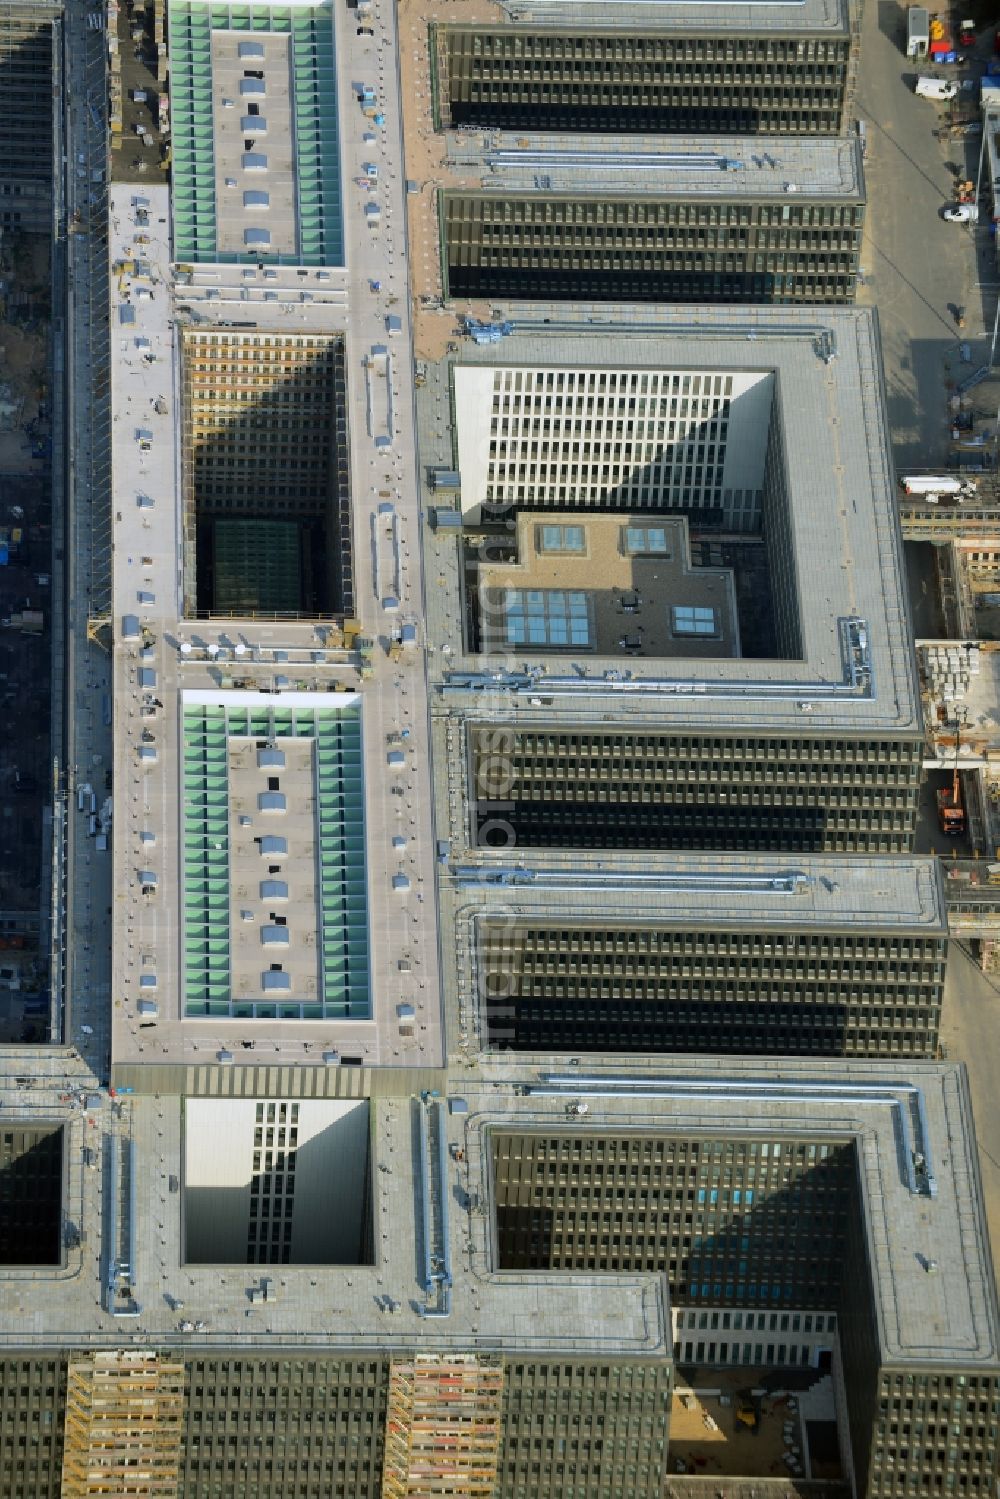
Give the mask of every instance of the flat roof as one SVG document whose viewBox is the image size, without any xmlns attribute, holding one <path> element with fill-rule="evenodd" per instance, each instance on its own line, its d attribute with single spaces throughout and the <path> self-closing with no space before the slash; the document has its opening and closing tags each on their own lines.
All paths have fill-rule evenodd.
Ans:
<svg viewBox="0 0 1000 1499">
<path fill-rule="evenodd" d="M 705 0 L 699 4 L 686 0 L 617 0 L 610 4 L 598 4 L 598 0 L 514 0 L 507 8 L 511 17 L 529 23 L 576 30 L 581 27 L 622 28 L 709 35 L 751 35 L 772 33 L 796 36 L 810 32 L 847 32 L 849 0 L 789 0 L 785 3 L 729 3 L 725 0 Z"/>
<path fill-rule="evenodd" d="M 112 1010 L 113 1069 L 136 1074 L 125 1086 L 141 1086 L 170 1068 L 183 1092 L 191 1068 L 209 1067 L 219 1091 L 294 1086 L 292 1063 L 305 1061 L 320 1093 L 367 1082 L 376 1063 L 389 1075 L 411 1066 L 433 1068 L 442 1057 L 431 821 L 422 649 L 391 661 L 383 648 L 365 659 L 319 619 L 248 618 L 236 620 L 185 618 L 179 563 L 185 548 L 176 393 L 181 391 L 179 345 L 185 310 L 163 291 L 171 282 L 168 187 L 115 183 L 112 191 L 110 261 L 146 260 L 156 295 L 135 303 L 130 272 L 111 279 L 112 401 L 118 415 L 111 435 L 116 494 L 114 596 L 115 826 L 109 842 L 116 890 L 111 953 L 114 992 L 136 997 Z M 365 949 L 348 933 L 349 981 L 369 990 L 371 1005 L 348 1016 L 331 1003 L 323 1017 L 253 1021 L 231 1012 L 191 1019 L 184 1012 L 186 971 L 181 830 L 187 810 L 181 794 L 184 702 L 218 704 L 231 691 L 249 711 L 300 712 L 303 695 L 328 705 L 357 694 L 372 731 L 361 735 L 363 771 L 344 761 L 342 790 L 346 798 L 362 787 L 372 938 Z M 345 340 L 357 369 L 385 314 L 365 290 L 361 322 L 330 301 L 301 304 L 296 300 L 245 307 L 261 340 Z M 230 940 L 234 932 L 255 983 L 283 953 L 261 941 L 261 928 L 285 912 L 257 883 L 272 878 L 262 857 L 263 874 L 216 892 Z M 412 622 L 420 589 L 419 556 L 403 556 L 396 615 L 384 616 L 370 586 L 355 597 L 355 615 L 367 640 Z M 402 410 L 392 499 L 405 542 L 417 531 L 416 487 Z M 362 446 L 355 445 L 348 479 L 357 536 L 369 536 L 380 501 Z M 321 926 L 314 901 L 307 919 L 296 877 L 286 904 L 292 942 Z M 349 431 L 365 431 L 364 381 L 347 381 Z M 385 769 L 387 736 L 406 745 L 406 765 L 391 795 Z M 280 814 L 254 808 L 251 836 L 283 837 Z M 216 338 L 232 339 L 235 304 L 217 307 Z M 143 974 L 156 974 L 155 1014 L 140 1008 L 151 992 L 140 985 Z M 235 949 L 218 948 L 212 970 L 231 967 Z M 405 1001 L 416 1011 L 416 1024 L 403 1027 L 396 1007 Z M 390 843 L 402 823 L 408 830 L 408 847 L 398 852 Z M 341 914 L 352 921 L 356 892 L 345 892 Z M 243 836 L 233 808 L 225 839 Z M 408 892 L 391 887 L 398 870 L 410 878 Z M 146 448 L 135 438 L 138 425 L 153 434 Z M 320 841 L 313 841 L 319 892 Z M 285 821 L 301 815 L 290 797 Z M 121 314 L 134 308 L 135 321 L 124 327 Z M 386 247 L 364 244 L 376 260 Z M 254 911 L 254 923 L 239 918 L 242 909 Z M 349 219 L 360 240 L 366 226 Z M 305 800 L 322 802 L 311 785 Z M 358 868 L 353 851 L 343 870 Z M 323 952 L 324 974 L 335 974 Z M 294 999 L 275 990 L 268 999 Z"/>
<path fill-rule="evenodd" d="M 183 1012 L 188 1018 L 225 1017 L 253 1020 L 369 1019 L 368 934 L 361 698 L 355 693 L 288 693 L 280 697 L 247 691 L 183 690 L 180 694 L 183 738 L 181 781 L 184 851 L 181 869 L 184 955 Z M 274 897 L 262 887 L 274 873 L 287 882 L 290 908 L 273 913 Z M 273 764 L 274 749 L 282 751 L 283 765 Z"/>
<path fill-rule="evenodd" d="M 922 738 L 922 721 L 904 582 L 903 557 L 888 439 L 877 317 L 871 308 L 641 307 L 598 304 L 507 304 L 499 309 L 514 331 L 492 344 L 463 342 L 458 352 L 426 366 L 425 385 L 416 392 L 427 505 L 441 501 L 428 482 L 433 469 L 456 469 L 459 438 L 449 420 L 456 372 L 481 369 L 651 370 L 770 373 L 781 428 L 785 485 L 789 500 L 789 539 L 800 616 L 801 658 L 712 661 L 631 662 L 625 675 L 619 658 L 588 658 L 569 671 L 564 657 L 531 657 L 530 671 L 513 649 L 500 670 L 495 659 L 461 654 L 463 608 L 455 531 L 428 532 L 433 563 L 445 582 L 428 594 L 428 635 L 440 650 L 432 659 L 440 697 L 485 718 L 517 712 L 519 726 L 605 721 L 616 731 L 642 726 L 806 734 L 887 732 Z"/>
<path fill-rule="evenodd" d="M 291 5 L 255 5 L 243 9 L 197 0 L 178 0 L 170 5 L 167 19 L 172 140 L 171 195 L 175 260 L 180 263 L 300 265 L 337 267 L 345 263 L 332 0 L 311 0 Z M 268 209 L 243 202 L 246 191 L 267 191 L 271 197 Z M 264 55 L 240 56 L 241 37 L 258 45 Z M 249 104 L 259 108 L 262 128 L 253 126 Z M 245 236 L 252 230 L 266 230 L 270 242 Z"/>
<path fill-rule="evenodd" d="M 211 39 L 217 247 L 223 255 L 246 255 L 251 244 L 266 254 L 293 260 L 298 252 L 297 172 L 294 120 L 294 70 L 289 33 L 262 32 L 250 43 L 238 41 L 238 35 L 228 29 L 212 31 Z M 249 45 L 255 50 L 252 57 L 241 55 Z M 262 77 L 247 77 L 247 73 L 259 73 Z"/>
<path fill-rule="evenodd" d="M 691 927 L 731 931 L 750 930 L 890 933 L 933 938 L 947 937 L 947 918 L 940 862 L 932 856 L 859 857 L 810 855 L 805 861 L 785 854 L 657 854 L 615 852 L 613 869 L 602 854 L 580 851 L 560 856 L 547 851 L 515 850 L 505 854 L 470 853 L 454 866 L 443 891 L 449 921 L 514 919 L 525 924 L 601 925 L 670 928 Z"/>
<path fill-rule="evenodd" d="M 612 514 L 524 510 L 517 515 L 516 554 L 508 561 L 487 559 L 477 563 L 480 644 L 483 650 L 508 653 L 514 640 L 518 650 L 547 652 L 558 637 L 571 653 L 589 649 L 600 655 L 620 655 L 625 659 L 668 656 L 739 657 L 740 651 L 734 575 L 731 568 L 691 566 L 686 518 L 633 512 Z"/>
<path fill-rule="evenodd" d="M 863 203 L 865 195 L 860 141 L 855 137 L 809 139 L 789 136 L 774 137 L 605 135 L 593 133 L 453 130 L 446 133 L 446 165 L 454 180 L 446 183 L 448 191 L 466 190 L 531 196 L 617 197 L 641 194 L 643 199 L 776 200 L 790 204 L 802 198 Z"/>
<path fill-rule="evenodd" d="M 628 1076 L 612 1063 L 555 1069 L 548 1057 L 518 1058 L 517 1063 L 483 1061 L 481 1077 L 461 1088 L 470 1103 L 468 1134 L 481 1161 L 490 1131 L 535 1129 L 562 1135 L 634 1131 L 669 1135 L 852 1138 L 856 1144 L 863 1215 L 881 1360 L 889 1363 L 976 1368 L 995 1366 L 1000 1356 L 1000 1324 L 989 1241 L 982 1205 L 974 1127 L 964 1066 L 917 1062 L 900 1069 L 879 1062 L 782 1060 L 778 1071 L 774 1059 L 685 1058 L 682 1069 L 658 1059 L 628 1059 Z M 566 1103 L 585 1099 L 589 1106 L 585 1129 L 567 1121 Z M 929 1177 L 914 1173 L 913 1152 L 925 1157 Z"/>
<path fill-rule="evenodd" d="M 384 1354 L 418 1345 L 427 1351 L 481 1349 L 536 1357 L 671 1357 L 670 1304 L 665 1278 L 657 1273 L 498 1272 L 490 1212 L 493 1133 L 536 1131 L 554 1135 L 657 1134 L 694 1138 L 855 1140 L 880 1358 L 904 1366 L 994 1372 L 1000 1357 L 1000 1329 L 966 1074 L 961 1064 L 781 1060 L 749 1060 L 685 1057 L 682 1069 L 657 1058 L 629 1058 L 629 1071 L 589 1058 L 587 1067 L 554 1069 L 550 1059 L 518 1057 L 517 1063 L 487 1057 L 475 1072 L 461 1066 L 440 1080 L 442 1097 L 465 1099 L 467 1113 L 396 1097 L 371 1100 L 376 1265 L 331 1267 L 280 1265 L 280 1292 L 260 1313 L 247 1312 L 249 1290 L 274 1268 L 240 1264 L 227 1271 L 183 1263 L 181 1194 L 167 1197 L 161 1213 L 138 1216 L 133 1293 L 142 1310 L 136 1329 L 161 1346 L 198 1353 L 238 1347 L 248 1353 L 363 1351 Z M 0 1345 L 11 1350 L 109 1345 L 120 1340 L 120 1327 L 100 1309 L 103 1256 L 97 1251 L 106 1218 L 104 1177 L 82 1164 L 86 1121 L 75 1100 L 66 1101 L 67 1062 L 59 1057 L 33 1077 L 33 1087 L 3 1094 L 4 1115 L 15 1119 L 37 1113 L 69 1125 L 67 1190 L 89 1226 L 88 1244 L 69 1248 L 64 1269 L 34 1270 L 5 1312 Z M 440 1224 L 454 1282 L 449 1315 L 429 1322 L 414 1260 L 426 1201 L 417 1146 L 419 1108 L 437 1107 L 444 1148 L 435 1186 L 447 1208 Z M 103 1126 L 133 1141 L 138 1181 L 159 1181 L 183 1159 L 183 1099 L 165 1094 L 158 1098 L 124 1098 L 114 1119 L 102 1099 Z M 193 1333 L 183 1333 L 171 1299 L 181 1295 Z M 567 1117 L 567 1103 L 587 1100 L 587 1119 Z M 925 1158 L 927 1170 L 913 1168 L 913 1151 Z M 391 1316 L 380 1309 L 385 1296 L 395 1303 Z"/>
</svg>

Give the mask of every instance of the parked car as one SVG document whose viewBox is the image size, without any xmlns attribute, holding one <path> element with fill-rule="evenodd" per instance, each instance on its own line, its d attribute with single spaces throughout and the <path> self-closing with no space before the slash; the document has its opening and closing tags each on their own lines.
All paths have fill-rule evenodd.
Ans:
<svg viewBox="0 0 1000 1499">
<path fill-rule="evenodd" d="M 979 213 L 978 205 L 972 204 L 951 205 L 943 210 L 943 217 L 946 221 L 954 223 L 974 223 L 978 221 Z"/>
</svg>

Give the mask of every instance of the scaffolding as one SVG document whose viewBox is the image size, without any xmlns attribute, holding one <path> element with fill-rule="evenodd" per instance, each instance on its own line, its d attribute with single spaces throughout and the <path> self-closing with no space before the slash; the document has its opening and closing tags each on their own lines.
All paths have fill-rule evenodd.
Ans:
<svg viewBox="0 0 1000 1499">
<path fill-rule="evenodd" d="M 494 1494 L 500 1443 L 504 1376 L 499 1355 L 423 1355 L 391 1360 L 382 1492 L 385 1499 L 426 1499 L 443 1495 L 487 1499 Z"/>
<path fill-rule="evenodd" d="M 90 1499 L 94 1496 L 128 1496 L 137 1499 L 178 1499 L 184 1427 L 185 1373 L 183 1364 L 147 1351 L 99 1352 L 70 1362 L 68 1368 L 61 1495 L 66 1499 Z"/>
</svg>

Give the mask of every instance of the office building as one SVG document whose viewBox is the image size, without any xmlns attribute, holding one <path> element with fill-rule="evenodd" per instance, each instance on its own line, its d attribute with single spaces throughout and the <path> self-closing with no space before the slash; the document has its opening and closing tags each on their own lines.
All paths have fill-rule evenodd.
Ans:
<svg viewBox="0 0 1000 1499">
<path fill-rule="evenodd" d="M 347 315 L 344 275 L 321 266 L 202 264 L 174 272 L 169 188 L 113 182 L 110 260 L 131 266 L 111 279 L 111 326 L 122 328 L 111 369 L 111 403 L 124 417 L 113 425 L 115 694 L 131 706 L 114 717 L 114 780 L 135 789 L 102 856 L 114 864 L 111 1027 L 117 1087 L 268 1098 L 275 1082 L 286 1099 L 368 1096 L 375 1065 L 430 1078 L 443 1061 L 422 651 L 415 646 L 420 570 L 413 553 L 417 484 L 393 473 L 413 449 L 402 441 L 405 402 L 388 402 L 397 445 L 384 454 L 366 425 L 371 411 L 383 413 L 396 371 L 374 385 L 369 331 Z M 329 4 L 297 8 L 289 21 L 302 45 L 333 18 Z M 239 15 L 214 11 L 216 41 Z M 368 560 L 361 588 L 354 568 L 358 545 Z M 364 242 L 373 266 L 385 247 Z M 160 291 L 177 277 L 176 302 Z"/>
<path fill-rule="evenodd" d="M 438 122 L 446 127 L 658 133 L 838 135 L 845 128 L 857 58 L 859 7 L 819 0 L 790 9 L 777 5 L 707 11 L 689 4 L 618 6 L 597 18 L 582 4 L 558 15 L 539 0 L 522 1 L 509 9 L 507 19 L 518 24 L 435 24 L 432 28 Z"/>
<path fill-rule="evenodd" d="M 680 1053 L 936 1057 L 947 946 L 947 923 L 942 885 L 935 860 L 812 856 L 800 864 L 772 856 L 617 856 L 613 867 L 582 853 L 570 862 L 513 848 L 503 855 L 459 866 L 446 908 L 458 945 L 453 980 L 460 1005 L 484 1048 L 543 1054 Z"/>
<path fill-rule="evenodd" d="M 52 233 L 53 120 L 54 100 L 57 96 L 56 82 L 61 76 L 61 5 L 53 0 L 1 0 L 0 11 L 0 227 L 46 234 Z"/>
<path fill-rule="evenodd" d="M 460 784 L 469 804 L 449 815 L 452 848 L 526 848 L 908 853 L 912 845 L 924 742 L 906 612 L 894 491 L 883 433 L 881 380 L 873 316 L 867 311 L 779 312 L 663 311 L 638 329 L 611 309 L 604 320 L 565 316 L 556 331 L 539 317 L 497 343 L 467 348 L 430 368 L 421 396 L 428 482 L 441 472 L 457 474 L 458 492 L 428 488 L 430 503 L 459 503 L 462 525 L 437 528 L 430 544 L 444 584 L 430 597 L 430 638 L 450 649 L 436 660 L 439 743 L 451 777 L 437 786 L 450 805 Z M 667 521 L 686 520 L 688 538 L 672 543 L 694 563 L 683 586 L 726 587 L 716 602 L 677 594 L 665 560 Z M 575 579 L 574 588 L 511 587 L 528 561 L 532 583 Z M 630 530 L 644 549 L 655 542 L 663 572 L 629 542 Z M 599 555 L 587 536 L 594 523 L 607 528 Z M 455 428 L 442 434 L 437 414 L 447 401 Z M 486 627 L 478 619 L 481 589 L 490 589 Z M 723 625 L 734 596 L 738 633 Z M 563 551 L 547 550 L 550 520 Z"/>
<path fill-rule="evenodd" d="M 356 1170 L 351 1151 L 330 1150 L 323 1167 L 330 1190 L 301 1204 L 322 1234 L 331 1203 L 340 1204 L 338 1232 L 374 1213 L 373 1253 L 338 1265 L 272 1257 L 197 1264 L 185 1256 L 182 1222 L 190 1195 L 204 1190 L 196 1158 L 186 1156 L 181 1192 L 164 1191 L 159 1221 L 137 1211 L 125 1236 L 136 1312 L 124 1321 L 93 1315 L 104 1272 L 86 1243 L 68 1247 L 63 1265 L 35 1268 L 5 1316 L 0 1481 L 13 1498 L 80 1491 L 81 1475 L 124 1473 L 142 1461 L 165 1493 L 286 1496 L 406 1494 L 450 1473 L 454 1492 L 511 1498 L 560 1486 L 591 1499 L 628 1488 L 653 1499 L 688 1449 L 682 1413 L 695 1367 L 744 1370 L 747 1385 L 800 1391 L 799 1442 L 809 1447 L 809 1400 L 826 1401 L 836 1482 L 872 1499 L 951 1488 L 987 1496 L 998 1474 L 995 1429 L 1000 1411 L 1000 1330 L 964 1071 L 953 1065 L 911 1061 L 904 1078 L 883 1063 L 785 1061 L 781 1070 L 744 1059 L 689 1058 L 681 1069 L 634 1057 L 625 1072 L 609 1060 L 555 1070 L 541 1055 L 514 1069 L 495 1058 L 436 1077 L 440 1096 L 370 1099 L 370 1198 L 343 1190 Z M 268 1107 L 291 1128 L 290 1100 L 188 1100 L 162 1095 L 92 1112 L 101 1129 L 130 1138 L 141 1181 L 159 1192 L 160 1159 L 174 1165 L 184 1133 L 206 1129 L 249 1155 Z M 71 1104 L 61 1105 L 70 1142 L 65 1201 L 96 1215 L 103 1187 L 75 1150 L 88 1125 Z M 746 1443 L 746 1480 L 753 1481 L 757 1443 Z"/>
<path fill-rule="evenodd" d="M 859 146 L 855 139 L 808 141 L 792 138 L 679 137 L 666 148 L 662 138 L 506 135 L 478 149 L 462 135 L 449 140 L 449 170 L 439 194 L 446 297 L 565 301 L 840 303 L 854 300 L 866 204 Z"/>
<path fill-rule="evenodd" d="M 405 285 L 407 191 L 392 80 L 393 17 L 354 36 L 330 3 L 231 7 L 178 1 L 168 13 L 173 182 L 111 182 L 109 224 L 113 492 L 113 844 L 70 839 L 73 881 L 66 1008 L 69 1044 L 0 1087 L 10 1127 L 59 1139 L 59 1239 L 0 1269 L 0 1490 L 16 1499 L 146 1489 L 146 1499 L 371 1499 L 656 1496 L 692 1461 L 689 1405 L 699 1367 L 760 1397 L 760 1417 L 777 1437 L 776 1390 L 800 1390 L 794 1446 L 829 1479 L 829 1499 L 889 1499 L 933 1484 L 985 1495 L 996 1480 L 1000 1325 L 964 1070 L 924 1059 L 937 1027 L 943 926 L 939 878 L 911 849 L 922 733 L 904 599 L 873 313 L 843 310 L 529 305 L 502 324 L 509 337 L 428 363 L 417 404 L 410 399 L 411 308 Z M 686 175 L 643 143 L 628 156 L 613 137 L 566 175 L 546 145 L 452 146 L 451 192 L 572 202 L 617 181 L 611 204 L 695 204 L 748 216 L 757 207 L 859 216 L 865 200 L 853 146 L 744 152 L 712 141 Z M 817 252 L 815 266 L 713 265 L 730 294 L 758 275 L 773 296 L 826 295 L 838 271 Z M 746 1043 L 828 1056 L 662 1056 L 686 1004 L 690 1042 L 725 1026 Z M 513 970 L 516 1044 L 507 1050 L 487 993 Z M 630 1050 L 602 1057 L 607 1002 L 618 1007 Z M 583 1044 L 553 1061 L 557 1007 Z M 79 764 L 93 764 L 96 714 L 73 737 Z M 339 159 L 359 162 L 358 196 L 340 198 Z M 908 1400 L 921 1401 L 920 1430 L 900 1433 Z M 765 1443 L 738 1451 L 754 1480 Z M 352 90 L 359 117 L 338 133 Z M 667 284 L 651 264 L 646 298 Z"/>
</svg>

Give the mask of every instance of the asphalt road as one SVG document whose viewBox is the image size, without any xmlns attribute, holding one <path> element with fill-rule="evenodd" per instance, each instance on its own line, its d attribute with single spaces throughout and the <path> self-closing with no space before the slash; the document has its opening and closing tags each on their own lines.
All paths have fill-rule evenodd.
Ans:
<svg viewBox="0 0 1000 1499">
<path fill-rule="evenodd" d="M 867 279 L 858 301 L 877 304 L 882 333 L 889 416 L 897 468 L 936 468 L 948 454 L 947 387 L 983 362 L 992 332 L 998 279 L 992 239 L 986 230 L 946 223 L 940 212 L 952 200 L 955 175 L 975 176 L 980 139 L 939 142 L 933 133 L 943 122 L 947 106 L 917 97 L 912 90 L 915 71 L 900 48 L 906 7 L 892 0 L 866 6 L 857 106 L 858 117 L 866 121 L 869 146 L 866 167 L 868 210 L 862 262 Z M 951 307 L 967 308 L 967 326 L 959 337 Z M 959 339 L 969 345 L 970 363 L 961 362 Z M 985 38 L 977 50 L 985 57 L 990 38 Z"/>
<path fill-rule="evenodd" d="M 866 168 L 869 208 L 862 262 L 868 279 L 859 299 L 877 304 L 882 334 L 889 417 L 897 468 L 936 469 L 948 454 L 947 401 L 950 383 L 986 361 L 995 311 L 998 279 L 992 239 L 986 231 L 943 222 L 940 211 L 951 198 L 956 172 L 975 177 L 980 140 L 940 142 L 933 136 L 945 113 L 935 103 L 917 98 L 912 91 L 913 70 L 900 48 L 906 7 L 895 0 L 881 0 L 866 8 L 857 112 L 867 123 L 869 153 Z M 949 1058 L 965 1060 L 970 1076 L 987 1214 L 996 1261 L 1000 1243 L 1000 1098 L 994 1082 L 1000 1075 L 1000 978 L 983 974 L 967 946 L 953 941 L 945 991 L 942 1043 Z M 911 602 L 916 633 L 938 633 L 933 598 L 933 559 L 928 548 L 907 547 Z M 922 790 L 917 846 L 919 852 L 968 853 L 966 840 L 943 840 L 936 823 L 934 792 L 942 778 L 929 776 Z M 969 343 L 970 363 L 962 362 L 952 305 L 966 306 L 968 322 L 960 338 Z"/>
</svg>

